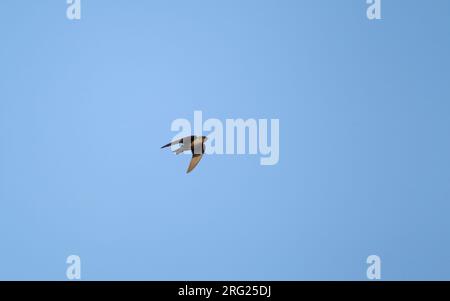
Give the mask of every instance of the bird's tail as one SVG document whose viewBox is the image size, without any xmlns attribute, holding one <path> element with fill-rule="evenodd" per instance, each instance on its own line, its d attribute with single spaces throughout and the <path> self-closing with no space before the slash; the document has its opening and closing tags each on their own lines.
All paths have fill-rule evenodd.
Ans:
<svg viewBox="0 0 450 301">
<path fill-rule="evenodd" d="M 175 154 L 178 155 L 184 152 L 185 150 L 184 151 L 183 147 L 181 147 L 174 151 Z"/>
</svg>

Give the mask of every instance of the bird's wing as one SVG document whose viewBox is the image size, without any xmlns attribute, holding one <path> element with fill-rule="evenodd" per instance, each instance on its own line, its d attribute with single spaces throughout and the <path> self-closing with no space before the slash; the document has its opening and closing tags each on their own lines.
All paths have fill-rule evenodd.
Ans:
<svg viewBox="0 0 450 301">
<path fill-rule="evenodd" d="M 203 144 L 201 139 L 196 138 L 191 144 L 189 147 L 190 147 L 192 154 L 203 154 L 205 150 L 205 144 Z"/>
<path fill-rule="evenodd" d="M 202 154 L 195 154 L 193 155 L 188 168 L 187 171 L 187 173 L 189 173 L 197 166 L 200 161 L 202 157 Z"/>
<path fill-rule="evenodd" d="M 183 143 L 187 143 L 191 141 L 191 136 L 186 136 L 188 137 L 184 137 L 180 139 L 173 141 L 161 147 L 162 148 L 164 148 L 169 147 L 169 146 L 178 144 Z"/>
</svg>

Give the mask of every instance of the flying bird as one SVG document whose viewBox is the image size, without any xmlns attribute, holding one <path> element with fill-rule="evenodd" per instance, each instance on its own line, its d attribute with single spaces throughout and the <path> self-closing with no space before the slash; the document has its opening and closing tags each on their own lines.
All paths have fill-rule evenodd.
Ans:
<svg viewBox="0 0 450 301">
<path fill-rule="evenodd" d="M 205 142 L 208 138 L 205 136 L 188 136 L 169 143 L 161 147 L 161 149 L 174 145 L 182 144 L 178 149 L 174 151 L 177 155 L 190 150 L 192 153 L 192 158 L 190 162 L 189 166 L 186 173 L 189 173 L 197 166 L 201 159 L 205 151 Z"/>
</svg>

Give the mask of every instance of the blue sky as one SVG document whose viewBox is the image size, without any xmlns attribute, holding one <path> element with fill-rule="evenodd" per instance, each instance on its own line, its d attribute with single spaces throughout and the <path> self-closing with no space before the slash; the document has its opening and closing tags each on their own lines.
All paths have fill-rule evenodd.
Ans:
<svg viewBox="0 0 450 301">
<path fill-rule="evenodd" d="M 298 0 L 266 1 L 256 0 L 82 1 L 82 20 L 70 22 L 66 17 L 66 1 L 4 1 L 0 3 L 0 263 L 0 280 L 66 280 L 66 257 L 75 253 L 82 258 L 82 280 L 366 280 L 366 257 L 374 253 L 381 257 L 383 280 L 450 279 L 450 184 L 450 84 L 450 2 L 445 0 L 427 1 L 382 1 L 382 20 L 370 21 L 366 18 L 366 1 Z M 176 134 L 170 131 L 171 122 L 178 118 L 193 119 L 194 110 L 202 110 L 204 118 L 278 118 L 280 122 L 280 162 L 274 166 L 260 166 L 258 155 L 207 155 L 192 174 L 185 174 L 189 156 L 177 157 L 159 148 Z"/>
</svg>

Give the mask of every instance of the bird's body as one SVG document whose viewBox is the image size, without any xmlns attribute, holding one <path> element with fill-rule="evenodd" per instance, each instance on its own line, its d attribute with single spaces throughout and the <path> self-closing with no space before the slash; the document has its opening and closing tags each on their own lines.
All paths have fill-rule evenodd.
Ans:
<svg viewBox="0 0 450 301">
<path fill-rule="evenodd" d="M 182 153 L 186 151 L 192 151 L 192 158 L 188 168 L 187 173 L 189 173 L 197 166 L 201 159 L 205 151 L 205 146 L 204 144 L 207 139 L 207 136 L 188 136 L 175 141 L 174 141 L 163 146 L 160 148 L 165 148 L 173 145 L 182 144 L 178 149 L 174 151 L 177 155 Z"/>
</svg>

